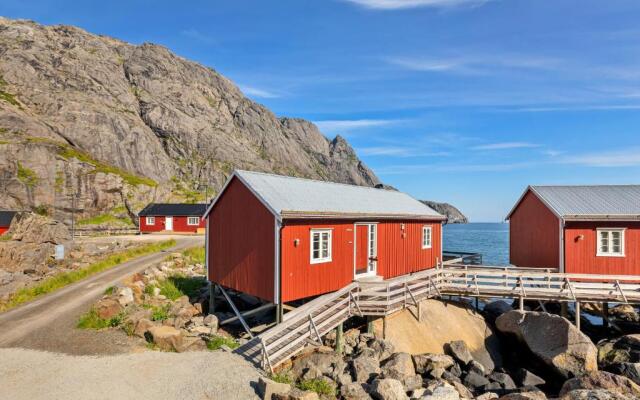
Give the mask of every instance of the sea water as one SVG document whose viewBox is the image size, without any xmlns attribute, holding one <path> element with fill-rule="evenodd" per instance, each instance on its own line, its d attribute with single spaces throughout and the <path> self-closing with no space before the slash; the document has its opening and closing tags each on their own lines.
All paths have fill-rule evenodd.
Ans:
<svg viewBox="0 0 640 400">
<path fill-rule="evenodd" d="M 448 224 L 444 226 L 443 233 L 443 251 L 454 251 L 466 252 L 481 253 L 483 257 L 483 264 L 488 265 L 502 266 L 509 264 L 509 223 L 470 223 L 466 224 Z"/>
</svg>

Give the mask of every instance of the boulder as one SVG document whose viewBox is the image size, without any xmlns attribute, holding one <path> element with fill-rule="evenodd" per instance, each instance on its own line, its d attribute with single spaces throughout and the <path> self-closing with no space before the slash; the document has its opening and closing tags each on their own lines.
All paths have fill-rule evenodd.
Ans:
<svg viewBox="0 0 640 400">
<path fill-rule="evenodd" d="M 505 373 L 495 372 L 494 370 L 488 377 L 489 380 L 493 382 L 499 383 L 501 388 L 507 390 L 512 390 L 517 388 L 517 387 L 511 376 Z"/>
<path fill-rule="evenodd" d="M 117 295 L 118 301 L 123 307 L 128 305 L 134 303 L 135 301 L 133 290 L 129 287 L 123 287 L 119 289 L 118 290 Z"/>
<path fill-rule="evenodd" d="M 462 383 L 467 387 L 474 390 L 489 384 L 491 382 L 482 375 L 472 371 L 470 371 L 463 377 Z"/>
<path fill-rule="evenodd" d="M 401 382 L 395 379 L 386 378 L 384 379 L 375 379 L 372 383 L 370 389 L 370 393 L 374 399 L 381 400 L 407 400 L 409 399 L 407 395 Z"/>
<path fill-rule="evenodd" d="M 100 318 L 105 319 L 110 319 L 117 315 L 123 311 L 123 307 L 118 301 L 111 298 L 106 298 L 99 301 L 98 302 L 95 307 L 97 313 Z"/>
<path fill-rule="evenodd" d="M 456 390 L 458 393 L 461 399 L 473 399 L 474 397 L 471 391 L 465 386 L 460 382 L 454 381 L 448 381 Z"/>
<path fill-rule="evenodd" d="M 499 400 L 547 400 L 546 395 L 541 391 L 525 391 L 518 393 L 514 393 L 508 394 L 499 398 Z"/>
<path fill-rule="evenodd" d="M 408 392 L 416 390 L 422 387 L 423 383 L 423 379 L 422 376 L 418 375 L 414 375 L 404 378 L 402 381 L 403 384 L 406 392 Z"/>
<path fill-rule="evenodd" d="M 475 400 L 491 400 L 498 399 L 499 396 L 495 393 L 491 392 L 487 392 L 475 397 Z"/>
<path fill-rule="evenodd" d="M 141 338 L 145 338 L 147 333 L 153 327 L 157 325 L 152 321 L 148 319 L 144 318 L 139 320 L 138 320 L 134 327 L 133 334 Z"/>
<path fill-rule="evenodd" d="M 430 371 L 436 368 L 447 369 L 453 366 L 455 362 L 451 356 L 442 354 L 436 354 L 426 353 L 426 354 L 413 355 L 413 361 L 415 365 L 415 369 L 417 373 L 422 374 Z"/>
<path fill-rule="evenodd" d="M 340 391 L 341 397 L 345 400 L 370 400 L 371 397 L 366 391 L 361 384 L 357 383 L 349 383 L 341 386 Z"/>
<path fill-rule="evenodd" d="M 403 381 L 407 378 L 415 375 L 415 370 L 411 355 L 407 353 L 395 353 L 382 363 L 381 369 L 384 377 Z"/>
<path fill-rule="evenodd" d="M 214 315 L 210 314 L 205 317 L 204 316 L 203 324 L 208 327 L 212 328 L 212 330 L 217 331 L 219 322 L 218 318 Z"/>
<path fill-rule="evenodd" d="M 616 339 L 602 341 L 598 343 L 598 362 L 601 367 L 605 368 L 613 364 L 626 363 L 635 363 L 640 362 L 640 335 L 636 334 L 629 335 L 626 335 Z"/>
<path fill-rule="evenodd" d="M 352 361 L 351 365 L 354 381 L 360 383 L 365 383 L 378 376 L 381 372 L 380 365 L 378 359 L 365 354 L 361 354 Z"/>
<path fill-rule="evenodd" d="M 155 326 L 151 327 L 148 331 L 154 343 L 161 349 L 167 351 L 177 351 L 182 345 L 182 339 L 181 331 L 170 326 L 166 326 Z"/>
<path fill-rule="evenodd" d="M 466 365 L 472 361 L 473 357 L 467 346 L 465 342 L 460 340 L 450 342 L 447 347 L 446 345 L 445 351 L 451 356 L 458 362 L 463 365 Z"/>
<path fill-rule="evenodd" d="M 422 400 L 460 400 L 460 395 L 456 389 L 452 386 L 443 382 L 441 382 L 434 386 L 430 386 L 427 390 L 427 393 L 420 398 Z"/>
<path fill-rule="evenodd" d="M 628 322 L 640 322 L 640 316 L 632 305 L 626 304 L 620 304 L 609 309 L 609 316 L 614 318 L 620 320 Z"/>
<path fill-rule="evenodd" d="M 487 373 L 483 365 L 478 362 L 474 360 L 472 360 L 467 366 L 467 370 L 475 372 L 481 375 L 486 375 Z"/>
<path fill-rule="evenodd" d="M 184 337 L 179 343 L 178 348 L 177 346 L 176 351 L 180 353 L 184 352 L 195 351 L 203 351 L 207 350 L 207 344 L 202 338 L 198 337 Z"/>
<path fill-rule="evenodd" d="M 572 391 L 564 395 L 560 400 L 628 400 L 628 398 L 619 394 L 602 389 L 590 390 L 581 389 Z"/>
<path fill-rule="evenodd" d="M 368 346 L 374 352 L 379 361 L 384 361 L 394 353 L 395 349 L 393 343 L 390 341 L 382 339 L 376 339 L 378 338 L 370 340 L 367 344 Z"/>
<path fill-rule="evenodd" d="M 514 376 L 516 379 L 517 384 L 521 387 L 530 387 L 543 385 L 547 382 L 538 376 L 527 370 L 521 367 L 515 374 Z"/>
<path fill-rule="evenodd" d="M 342 361 L 339 355 L 332 353 L 313 352 L 297 358 L 293 361 L 293 365 L 291 369 L 291 375 L 296 380 L 304 377 L 304 379 L 310 379 L 319 378 L 324 375 L 329 375 L 333 370 L 333 366 L 337 363 Z"/>
<path fill-rule="evenodd" d="M 317 393 L 309 391 L 303 391 L 297 388 L 292 388 L 289 392 L 285 393 L 275 393 L 271 396 L 273 400 L 319 400 L 319 397 Z"/>
<path fill-rule="evenodd" d="M 560 398 L 572 391 L 582 389 L 586 390 L 603 389 L 631 398 L 636 398 L 640 397 L 640 387 L 628 378 L 603 371 L 595 371 L 583 376 L 574 378 L 569 380 L 564 383 L 560 391 Z"/>
<path fill-rule="evenodd" d="M 614 364 L 609 368 L 609 372 L 629 378 L 631 380 L 635 383 L 640 385 L 640 363 L 621 363 L 619 364 Z"/>
<path fill-rule="evenodd" d="M 556 373 L 566 378 L 583 375 L 597 370 L 597 349 L 590 339 L 566 319 L 555 315 L 539 312 L 510 311 L 499 317 L 496 321 L 496 326 L 501 332 L 513 335 L 526 345 L 532 353 L 552 368 Z"/>
</svg>

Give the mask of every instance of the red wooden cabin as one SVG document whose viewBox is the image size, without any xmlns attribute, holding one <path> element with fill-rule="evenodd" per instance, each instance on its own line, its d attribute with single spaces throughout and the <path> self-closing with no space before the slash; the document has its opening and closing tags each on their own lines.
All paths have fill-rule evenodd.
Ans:
<svg viewBox="0 0 640 400">
<path fill-rule="evenodd" d="M 206 254 L 209 281 L 278 304 L 331 292 L 346 286 L 356 278 L 377 276 L 389 278 L 433 267 L 442 259 L 441 225 L 444 217 L 418 201 L 403 193 L 395 191 L 236 170 L 205 214 L 207 227 Z"/>
<path fill-rule="evenodd" d="M 14 217 L 16 213 L 16 211 L 0 211 L 0 235 L 4 234 L 9 228 Z"/>
<path fill-rule="evenodd" d="M 169 204 L 151 203 L 138 213 L 139 221 L 139 233 L 163 232 L 170 233 L 195 233 L 204 230 L 205 223 L 202 218 L 207 206 L 206 204 Z"/>
<path fill-rule="evenodd" d="M 640 185 L 603 185 L 601 186 L 529 186 L 507 217 L 510 222 L 510 263 L 520 267 L 557 268 L 560 272 L 626 275 L 640 275 Z"/>
</svg>

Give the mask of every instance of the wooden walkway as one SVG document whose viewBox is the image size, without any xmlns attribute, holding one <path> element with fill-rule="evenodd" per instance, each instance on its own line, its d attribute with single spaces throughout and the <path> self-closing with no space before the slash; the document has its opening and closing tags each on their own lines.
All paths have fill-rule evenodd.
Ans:
<svg viewBox="0 0 640 400">
<path fill-rule="evenodd" d="M 417 305 L 421 300 L 449 295 L 467 297 L 497 297 L 518 298 L 522 306 L 524 300 L 588 302 L 640 303 L 640 276 L 618 276 L 557 273 L 553 270 L 482 266 L 455 264 L 445 264 L 437 268 L 426 270 L 384 281 L 362 282 L 356 281 L 338 291 L 321 296 L 285 315 L 282 323 L 257 336 L 235 351 L 266 370 L 272 370 L 294 356 L 310 343 L 321 344 L 323 336 L 352 316 L 385 316 L 407 307 Z"/>
</svg>

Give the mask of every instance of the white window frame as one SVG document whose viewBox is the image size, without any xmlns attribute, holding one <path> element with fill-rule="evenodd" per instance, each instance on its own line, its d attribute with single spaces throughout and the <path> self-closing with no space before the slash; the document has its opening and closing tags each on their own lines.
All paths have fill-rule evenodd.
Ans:
<svg viewBox="0 0 640 400">
<path fill-rule="evenodd" d="M 332 229 L 310 229 L 310 263 L 313 264 L 327 263 L 332 261 Z M 315 259 L 313 255 L 314 251 L 313 246 L 315 233 L 320 235 L 320 246 L 319 253 L 320 257 L 316 258 Z M 326 257 L 321 257 L 322 253 L 322 233 L 328 233 L 328 246 L 327 244 L 328 256 Z"/>
<path fill-rule="evenodd" d="M 146 219 L 146 225 L 155 225 L 155 217 L 153 216 L 147 216 Z"/>
<path fill-rule="evenodd" d="M 187 216 L 187 225 L 192 226 L 198 226 L 200 223 L 200 218 L 198 217 L 189 216 L 188 218 Z M 195 221 L 195 223 L 192 223 L 192 221 Z"/>
<path fill-rule="evenodd" d="M 596 228 L 596 251 L 597 251 L 596 255 L 599 257 L 625 257 L 625 228 Z M 612 239 L 612 232 L 620 232 L 620 252 L 613 252 Z M 601 248 L 601 235 L 605 233 L 607 234 L 608 246 L 608 252 L 603 252 Z"/>
<path fill-rule="evenodd" d="M 432 248 L 433 236 L 433 227 L 430 225 L 423 225 L 422 230 L 422 249 L 430 249 Z M 427 231 L 428 233 L 428 243 L 427 240 Z"/>
</svg>

